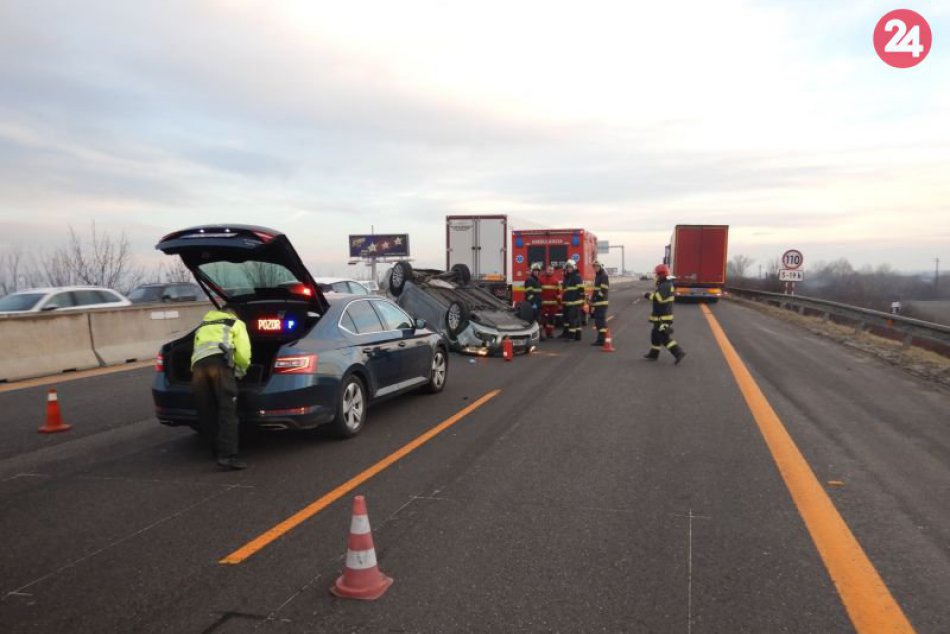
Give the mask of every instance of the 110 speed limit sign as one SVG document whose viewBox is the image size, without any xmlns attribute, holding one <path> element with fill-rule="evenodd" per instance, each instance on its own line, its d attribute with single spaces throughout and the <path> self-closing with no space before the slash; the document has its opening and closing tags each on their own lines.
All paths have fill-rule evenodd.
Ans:
<svg viewBox="0 0 950 634">
<path fill-rule="evenodd" d="M 803 263 L 803 256 L 800 251 L 792 249 L 793 250 L 788 250 L 783 254 L 781 259 L 784 268 L 793 270 L 801 267 Z"/>
</svg>

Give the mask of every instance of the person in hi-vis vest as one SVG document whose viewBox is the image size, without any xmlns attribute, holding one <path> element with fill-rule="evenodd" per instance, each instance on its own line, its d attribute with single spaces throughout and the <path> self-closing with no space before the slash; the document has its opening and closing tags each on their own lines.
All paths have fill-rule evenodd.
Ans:
<svg viewBox="0 0 950 634">
<path fill-rule="evenodd" d="M 199 431 L 215 444 L 215 453 L 218 465 L 226 469 L 245 469 L 248 465 L 238 457 L 239 423 L 237 415 L 238 379 L 244 376 L 250 364 L 251 356 L 251 347 L 246 325 L 238 317 L 234 309 L 227 306 L 221 310 L 214 309 L 205 314 L 201 323 L 195 333 L 193 354 L 191 358 L 192 384 L 197 407 Z"/>
</svg>

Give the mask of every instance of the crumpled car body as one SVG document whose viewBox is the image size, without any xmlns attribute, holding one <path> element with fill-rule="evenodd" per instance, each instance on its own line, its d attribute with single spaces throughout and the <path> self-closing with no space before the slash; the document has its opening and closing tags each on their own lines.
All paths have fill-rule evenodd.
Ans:
<svg viewBox="0 0 950 634">
<path fill-rule="evenodd" d="M 397 262 L 383 277 L 382 285 L 385 292 L 413 317 L 425 320 L 430 328 L 442 334 L 454 350 L 470 354 L 485 355 L 501 353 L 504 339 L 510 339 L 515 352 L 528 352 L 538 345 L 539 339 L 539 326 L 487 290 L 472 283 L 467 267 L 458 264 L 449 271 L 429 269 L 414 269 L 406 262 Z"/>
</svg>

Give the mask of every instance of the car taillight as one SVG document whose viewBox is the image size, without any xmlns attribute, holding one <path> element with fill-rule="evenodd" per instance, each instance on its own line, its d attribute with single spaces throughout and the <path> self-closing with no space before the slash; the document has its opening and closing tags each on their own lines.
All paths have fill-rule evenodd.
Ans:
<svg viewBox="0 0 950 634">
<path fill-rule="evenodd" d="M 274 361 L 274 374 L 314 374 L 317 372 L 318 354 L 309 354 L 307 355 L 299 355 L 279 357 Z"/>
<path fill-rule="evenodd" d="M 160 373 L 164 371 L 164 365 L 163 356 L 160 352 L 156 357 L 155 362 L 155 371 Z"/>
</svg>

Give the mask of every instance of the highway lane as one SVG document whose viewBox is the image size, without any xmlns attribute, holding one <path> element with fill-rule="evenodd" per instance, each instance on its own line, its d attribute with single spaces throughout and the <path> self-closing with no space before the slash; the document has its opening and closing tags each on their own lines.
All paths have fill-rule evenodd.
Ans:
<svg viewBox="0 0 950 634">
<path fill-rule="evenodd" d="M 189 432 L 140 421 L 139 407 L 149 409 L 147 372 L 129 372 L 123 393 L 142 389 L 130 410 L 106 408 L 114 379 L 90 379 L 82 393 L 100 396 L 77 409 L 77 420 L 95 419 L 112 431 L 56 441 L 59 445 L 0 460 L 0 534 L 6 546 L 0 555 L 0 629 L 18 631 L 445 631 L 852 631 L 847 614 L 697 305 L 677 306 L 677 337 L 690 354 L 681 366 L 639 359 L 647 344 L 646 307 L 630 290 L 615 293 L 612 309 L 616 353 L 607 354 L 584 344 L 551 342 L 537 355 L 514 360 L 453 358 L 449 385 L 443 395 L 408 397 L 377 407 L 361 437 L 345 443 L 301 434 L 262 434 L 247 449 L 254 468 L 237 474 L 216 472 Z M 722 302 L 713 310 L 822 481 L 842 479 L 844 486 L 829 491 L 918 631 L 947 631 L 947 608 L 939 597 L 949 571 L 946 511 L 933 502 L 947 484 L 947 426 L 925 422 L 948 412 L 948 398 L 911 379 L 749 310 Z M 221 558 L 496 387 L 501 394 L 357 490 L 368 498 L 381 566 L 397 580 L 386 596 L 374 604 L 340 602 L 326 593 L 340 569 L 349 519 L 349 495 L 238 565 L 220 565 Z M 831 362 L 817 372 L 815 360 L 840 357 L 859 371 L 854 381 Z M 891 413 L 867 423 L 847 413 L 848 406 Z M 775 362 L 798 352 L 797 367 Z M 0 395 L 0 410 L 10 411 L 10 393 Z M 930 505 L 924 505 L 921 481 L 931 488 Z M 861 394 L 865 403 L 856 407 L 848 389 Z M 915 408 L 901 409 L 898 392 Z"/>
</svg>

